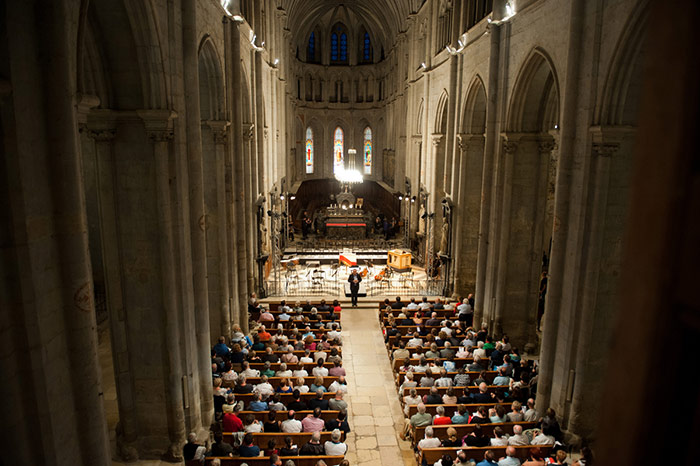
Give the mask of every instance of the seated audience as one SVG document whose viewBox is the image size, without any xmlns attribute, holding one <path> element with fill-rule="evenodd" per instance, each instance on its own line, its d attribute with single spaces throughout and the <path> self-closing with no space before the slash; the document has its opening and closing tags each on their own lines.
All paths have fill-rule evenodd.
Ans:
<svg viewBox="0 0 700 466">
<path fill-rule="evenodd" d="M 518 446 L 529 445 L 530 442 L 527 436 L 522 433 L 523 429 L 521 425 L 514 425 L 513 428 L 513 434 L 508 439 L 508 445 Z"/>
<path fill-rule="evenodd" d="M 346 411 L 340 411 L 336 419 L 326 421 L 325 426 L 325 431 L 332 431 L 337 429 L 347 434 L 350 430 L 349 425 L 346 419 Z"/>
<path fill-rule="evenodd" d="M 306 416 L 302 421 L 302 428 L 303 432 L 319 432 L 323 430 L 325 426 L 325 422 L 321 417 L 321 411 L 322 411 L 320 407 L 316 407 L 313 413 Z"/>
<path fill-rule="evenodd" d="M 321 436 L 320 431 L 314 431 L 309 442 L 303 445 L 299 451 L 299 456 L 317 456 L 325 454 L 325 450 L 324 446 L 320 442 Z"/>
<path fill-rule="evenodd" d="M 286 436 L 284 440 L 285 446 L 280 449 L 278 454 L 281 456 L 299 456 L 299 451 L 297 446 L 293 444 L 293 440 L 290 436 Z"/>
<path fill-rule="evenodd" d="M 341 441 L 341 430 L 336 429 L 331 432 L 331 440 L 325 442 L 324 446 L 325 454 L 329 456 L 344 456 L 347 451 L 347 445 Z"/>
<path fill-rule="evenodd" d="M 302 432 L 302 422 L 295 419 L 295 414 L 296 414 L 294 410 L 289 410 L 287 415 L 287 419 L 283 421 L 280 426 L 281 431 L 287 433 L 297 433 Z"/>
<path fill-rule="evenodd" d="M 239 448 L 239 455 L 242 457 L 255 457 L 260 456 L 260 448 L 256 445 L 254 445 L 254 438 L 252 433 L 248 432 L 245 435 Z"/>
</svg>

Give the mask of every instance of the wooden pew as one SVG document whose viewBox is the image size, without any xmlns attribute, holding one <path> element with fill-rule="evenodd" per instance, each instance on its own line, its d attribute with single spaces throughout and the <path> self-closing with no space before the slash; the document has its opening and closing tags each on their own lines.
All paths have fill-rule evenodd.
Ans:
<svg viewBox="0 0 700 466">
<path fill-rule="evenodd" d="M 251 394 L 235 394 L 235 398 L 236 402 L 241 401 L 245 402 L 245 406 L 248 406 L 248 403 L 252 402 L 254 396 L 251 392 Z M 293 393 L 281 393 L 281 402 L 286 405 L 294 400 Z M 309 400 L 316 398 L 317 394 L 314 392 L 309 393 L 305 393 L 301 394 L 301 398 L 304 402 L 308 403 Z M 336 393 L 334 392 L 327 392 L 323 394 L 323 399 L 331 399 L 335 397 Z M 271 401 L 273 396 L 270 396 L 267 401 Z"/>
<path fill-rule="evenodd" d="M 269 411 L 241 411 L 239 418 L 245 421 L 248 414 L 252 414 L 254 418 L 261 422 L 264 422 L 268 420 Z M 325 421 L 336 419 L 340 411 L 327 410 L 321 412 L 321 418 Z M 310 409 L 309 411 L 297 411 L 295 414 L 295 419 L 300 421 L 308 415 L 314 414 Z M 276 420 L 283 421 L 288 418 L 288 411 L 276 411 Z"/>
<path fill-rule="evenodd" d="M 464 389 L 467 389 L 469 393 L 479 393 L 479 387 L 472 385 L 465 387 L 453 387 L 456 394 L 461 394 Z M 421 396 L 430 394 L 431 387 L 416 387 L 417 394 Z M 506 390 L 510 387 L 506 386 L 502 386 L 490 385 L 488 387 L 489 391 Z M 438 387 L 438 392 L 442 395 L 446 393 L 449 387 Z M 410 388 L 404 388 L 402 395 L 401 393 L 401 397 L 409 395 Z"/>
<path fill-rule="evenodd" d="M 537 426 L 537 422 L 522 422 L 518 423 L 501 423 L 481 424 L 482 431 L 486 437 L 493 437 L 493 432 L 496 427 L 500 427 L 506 434 L 513 435 L 513 426 L 518 425 L 522 426 L 523 431 L 533 428 Z M 435 437 L 442 440 L 447 438 L 447 429 L 451 427 L 455 429 L 457 433 L 457 438 L 460 439 L 466 435 L 470 434 L 474 429 L 477 424 L 456 424 L 452 425 L 444 425 L 432 426 Z M 412 427 L 413 438 L 416 443 L 425 437 L 425 430 L 426 426 L 420 427 Z"/>
<path fill-rule="evenodd" d="M 495 371 L 484 371 L 486 372 L 485 376 L 487 383 L 491 384 L 498 373 Z M 399 386 L 404 382 L 406 372 L 402 371 L 397 374 L 397 386 Z M 471 380 L 474 380 L 479 377 L 480 372 L 466 372 L 470 377 Z M 423 373 L 414 373 L 414 381 L 419 382 L 420 378 L 421 378 Z M 457 372 L 448 372 L 446 376 L 454 378 Z M 437 379 L 440 375 L 433 373 L 433 378 Z"/>
<path fill-rule="evenodd" d="M 490 447 L 471 447 L 437 448 L 425 449 L 421 451 L 419 465 L 424 460 L 431 465 L 438 461 L 444 454 L 450 454 L 454 459 L 459 450 L 465 451 L 468 459 L 472 459 L 478 462 L 483 461 L 486 450 L 490 450 L 495 453 L 496 461 L 505 456 L 506 446 L 498 447 L 488 446 Z M 529 451 L 532 446 L 516 446 L 516 455 L 521 461 L 525 460 L 528 456 Z M 548 455 L 551 450 L 551 446 L 539 446 L 544 456 Z"/>
<path fill-rule="evenodd" d="M 281 380 L 284 378 L 278 377 L 269 377 L 268 381 L 275 389 L 280 386 Z M 247 384 L 255 385 L 261 383 L 261 378 L 254 377 L 250 377 L 245 380 Z M 339 379 L 338 377 L 326 376 L 324 379 L 324 385 L 328 386 Z M 304 377 L 305 384 L 309 386 L 314 383 L 315 377 L 313 376 Z M 292 387 L 295 384 L 296 378 L 292 377 L 287 379 L 292 383 Z"/>
<path fill-rule="evenodd" d="M 459 368 L 465 365 L 474 363 L 473 358 L 456 358 L 452 360 L 454 361 L 456 367 Z M 397 372 L 403 364 L 404 361 L 398 359 L 391 362 L 394 372 Z M 447 359 L 443 359 L 425 358 L 429 363 L 432 362 L 436 364 L 441 366 L 443 361 Z M 421 359 L 417 358 L 411 358 L 411 365 L 417 365 Z M 486 369 L 486 367 L 483 368 Z"/>
<path fill-rule="evenodd" d="M 284 439 L 288 436 L 292 438 L 293 443 L 299 447 L 299 448 L 310 441 L 312 434 L 311 432 L 293 433 L 287 433 L 282 432 L 278 433 L 253 433 L 254 445 L 258 446 L 261 450 L 267 449 L 269 440 L 275 440 L 275 444 L 276 448 L 280 448 L 285 447 L 285 443 Z M 323 444 L 327 441 L 331 441 L 331 432 L 327 431 L 323 431 L 321 434 L 321 444 Z M 233 433 L 225 432 L 223 434 L 225 442 L 232 444 L 233 442 Z M 344 441 L 344 432 L 341 432 L 341 440 Z"/>
<path fill-rule="evenodd" d="M 452 417 L 460 405 L 456 404 L 441 404 L 435 405 L 427 404 L 426 407 L 426 413 L 433 415 L 437 414 L 437 407 L 440 406 L 444 407 L 446 416 Z M 471 414 L 477 411 L 478 408 L 483 406 L 488 409 L 500 404 L 502 406 L 508 411 L 510 408 L 511 403 L 489 403 L 487 404 L 467 404 L 463 405 L 467 408 L 467 412 Z M 409 410 L 408 417 L 410 417 L 417 413 L 417 405 L 409 405 Z"/>
<path fill-rule="evenodd" d="M 287 369 L 292 371 L 301 369 L 301 365 L 305 367 L 307 371 L 318 365 L 315 363 L 303 363 L 291 364 L 287 363 Z M 255 369 L 261 371 L 265 368 L 265 363 L 250 363 L 249 365 L 251 369 Z M 275 371 L 279 371 L 282 363 L 271 363 L 270 368 Z M 328 369 L 335 367 L 333 363 L 328 362 L 324 362 L 324 367 Z"/>
<path fill-rule="evenodd" d="M 288 460 L 294 461 L 295 466 L 315 466 L 319 460 L 323 460 L 330 466 L 336 465 L 343 461 L 344 456 L 322 456 L 302 456 L 280 457 L 283 465 Z M 271 462 L 269 457 L 260 456 L 255 458 L 249 458 L 217 457 L 220 461 L 222 466 L 239 466 L 245 463 L 251 466 L 270 466 Z M 206 465 L 210 466 L 214 457 L 206 457 Z"/>
</svg>

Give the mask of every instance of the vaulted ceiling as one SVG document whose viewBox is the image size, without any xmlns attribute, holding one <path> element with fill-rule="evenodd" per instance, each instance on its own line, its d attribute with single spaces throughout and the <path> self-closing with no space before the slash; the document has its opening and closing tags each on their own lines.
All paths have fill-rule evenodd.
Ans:
<svg viewBox="0 0 700 466">
<path fill-rule="evenodd" d="M 287 27 L 291 30 L 296 39 L 306 36 L 314 26 L 330 13 L 347 10 L 365 22 L 368 28 L 373 29 L 375 34 L 383 36 L 384 44 L 391 45 L 394 36 L 405 29 L 404 24 L 409 15 L 419 9 L 424 0 L 281 0 L 280 5 L 287 12 L 288 18 Z"/>
</svg>

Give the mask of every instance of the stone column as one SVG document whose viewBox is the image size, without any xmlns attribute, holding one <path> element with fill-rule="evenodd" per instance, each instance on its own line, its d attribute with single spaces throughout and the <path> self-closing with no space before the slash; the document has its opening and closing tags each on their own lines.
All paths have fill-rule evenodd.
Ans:
<svg viewBox="0 0 700 466">
<path fill-rule="evenodd" d="M 138 434 L 138 427 L 135 411 L 134 395 L 127 339 L 127 323 L 124 309 L 119 239 L 115 185 L 113 142 L 115 135 L 115 122 L 92 118 L 88 126 L 88 136 L 94 140 L 95 150 L 99 219 L 107 303 L 110 327 L 112 354 L 119 412 L 119 428 L 117 432 L 117 455 L 127 461 L 135 461 L 139 457 L 136 445 Z"/>
<path fill-rule="evenodd" d="M 198 57 L 197 4 L 197 0 L 182 0 L 182 40 L 184 101 L 186 106 L 186 128 L 189 192 L 191 256 L 192 260 L 194 303 L 194 318 L 196 337 L 196 363 L 193 368 L 197 372 L 198 384 L 193 382 L 194 395 L 200 390 L 202 425 L 209 425 L 213 418 L 213 398 L 207 392 L 211 382 L 211 363 L 209 351 L 211 346 L 207 275 L 206 237 L 207 221 L 204 202 L 204 187 L 200 100 Z"/>
<path fill-rule="evenodd" d="M 227 185 L 226 152 L 226 146 L 228 139 L 228 121 L 207 121 L 208 125 L 211 129 L 214 137 L 216 156 L 216 212 L 217 242 L 219 254 L 219 279 L 220 307 L 218 311 L 220 315 L 220 325 L 217 333 L 223 335 L 231 335 L 231 326 L 229 280 L 229 272 L 228 231 L 229 220 L 228 215 Z"/>
<path fill-rule="evenodd" d="M 0 383 L 3 445 L 7 446 L 3 460 L 10 464 L 108 464 L 111 459 L 104 412 L 101 374 L 97 351 L 97 338 L 91 266 L 88 244 L 86 206 L 82 172 L 82 157 L 78 134 L 76 72 L 76 42 L 80 21 L 75 1 L 57 0 L 46 4 L 7 2 L 3 3 L 4 47 L 4 71 L 0 88 L 1 102 L 0 200 L 3 206 L 0 222 L 2 242 L 0 265 L 3 282 L 0 292 L 0 366 L 3 379 Z"/>
<path fill-rule="evenodd" d="M 505 101 L 506 92 L 499 92 L 499 81 L 501 73 L 507 73 L 507 60 L 504 66 L 500 66 L 501 48 L 499 27 L 490 28 L 489 68 L 487 87 L 486 132 L 485 136 L 481 196 L 481 206 L 480 213 L 475 297 L 474 316 L 474 322 L 478 324 L 483 321 L 484 312 L 486 305 L 488 266 L 493 261 L 489 256 L 491 235 L 492 208 L 494 189 L 494 167 L 496 158 L 501 155 L 498 149 L 499 138 L 498 121 L 499 95 L 501 103 Z M 496 7 L 493 13 L 495 19 L 499 19 L 500 11 Z M 497 0 L 495 7 L 502 1 Z"/>
<path fill-rule="evenodd" d="M 510 237 L 511 209 L 514 158 L 517 151 L 519 138 L 514 135 L 504 136 L 502 146 L 504 157 L 502 205 L 501 209 L 500 234 L 498 240 L 498 254 L 496 259 L 494 295 L 495 305 L 490 310 L 490 315 L 483 318 L 490 324 L 490 332 L 495 335 L 502 332 L 503 311 L 508 257 L 508 245 Z"/>
<path fill-rule="evenodd" d="M 478 247 L 480 213 L 482 208 L 481 202 L 483 161 L 484 157 L 484 136 L 479 134 L 459 134 L 458 139 L 461 154 L 460 158 L 457 211 L 455 251 L 454 255 L 456 262 L 455 293 L 464 295 L 475 292 L 477 269 Z"/>
<path fill-rule="evenodd" d="M 175 275 L 173 206 L 171 200 L 170 182 L 171 178 L 169 144 L 173 137 L 172 122 L 170 116 L 156 115 L 155 112 L 142 112 L 148 137 L 152 144 L 155 164 L 158 223 L 159 227 L 160 261 L 162 289 L 162 319 L 164 327 L 165 357 L 167 364 L 166 372 L 167 376 L 165 387 L 166 414 L 170 444 L 162 459 L 169 461 L 180 461 L 182 457 L 182 446 L 186 440 L 182 364 L 180 358 L 180 341 L 179 314 L 177 307 L 177 280 Z"/>
<path fill-rule="evenodd" d="M 606 370 L 609 360 L 609 352 L 607 347 L 603 348 L 600 344 L 603 334 L 595 329 L 608 307 L 599 298 L 599 279 L 606 274 L 601 270 L 606 262 L 603 257 L 606 228 L 606 212 L 608 203 L 611 169 L 611 159 L 620 147 L 618 143 L 599 140 L 592 147 L 595 180 L 592 187 L 592 209 L 590 219 L 588 244 L 583 288 L 584 292 L 580 319 L 575 338 L 576 354 L 575 362 L 567 372 L 573 369 L 575 374 L 573 386 L 567 388 L 564 399 L 556 399 L 552 395 L 552 402 L 561 408 L 566 402 L 571 402 L 568 420 L 568 430 L 588 438 L 595 434 L 598 420 L 598 410 L 603 387 L 600 375 Z M 562 379 L 564 374 L 555 366 L 554 372 Z M 607 296 L 608 303 L 614 297 Z"/>
</svg>

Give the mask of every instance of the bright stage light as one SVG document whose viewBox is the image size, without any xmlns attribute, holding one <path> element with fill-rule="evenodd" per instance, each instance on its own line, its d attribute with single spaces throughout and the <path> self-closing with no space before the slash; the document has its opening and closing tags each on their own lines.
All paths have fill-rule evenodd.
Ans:
<svg viewBox="0 0 700 466">
<path fill-rule="evenodd" d="M 341 167 L 336 170 L 335 174 L 335 178 L 342 183 L 359 183 L 363 182 L 363 175 L 357 170 L 347 170 Z"/>
</svg>

